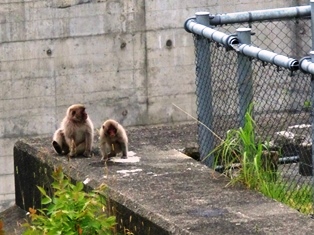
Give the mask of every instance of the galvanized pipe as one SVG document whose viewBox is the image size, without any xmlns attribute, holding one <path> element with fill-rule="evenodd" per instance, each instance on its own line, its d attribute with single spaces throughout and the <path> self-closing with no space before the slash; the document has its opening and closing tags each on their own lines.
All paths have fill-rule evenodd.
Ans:
<svg viewBox="0 0 314 235">
<path fill-rule="evenodd" d="M 194 18 L 189 18 L 185 23 L 185 27 L 186 31 L 203 36 L 214 41 L 222 44 L 227 47 L 232 47 L 233 49 L 253 58 L 256 58 L 268 63 L 272 63 L 281 67 L 287 68 L 294 71 L 299 69 L 299 64 L 298 60 L 274 53 L 270 51 L 264 50 L 254 46 L 245 44 L 239 44 L 239 41 L 237 37 L 233 35 L 229 35 L 224 33 L 205 26 L 196 22 Z"/>
<path fill-rule="evenodd" d="M 198 24 L 201 24 L 208 27 L 210 26 L 209 21 L 209 17 L 210 13 L 208 12 L 196 12 L 195 15 L 195 19 Z"/>
<path fill-rule="evenodd" d="M 312 152 L 311 156 L 312 164 L 312 176 L 314 176 L 314 165 L 313 167 L 314 159 L 314 146 L 313 142 L 314 138 L 314 121 L 313 117 L 314 113 L 314 77 L 314 73 L 312 73 L 311 76 L 311 117 L 312 115 L 311 122 L 311 129 L 312 133 L 311 134 L 312 144 L 311 148 Z M 312 47 L 312 51 L 310 53 L 311 61 L 313 65 L 314 63 L 314 50 Z M 311 5 L 313 9 L 314 7 L 313 0 L 311 0 Z M 314 17 L 314 11 L 312 11 L 312 17 Z M 312 182 L 314 185 L 314 178 L 312 178 Z M 312 29 L 314 26 L 314 25 L 312 25 Z M 313 202 L 314 200 L 314 195 L 313 197 Z M 313 186 L 313 190 L 314 192 L 314 188 Z M 312 39 L 313 41 L 313 38 Z"/>
<path fill-rule="evenodd" d="M 227 47 L 238 43 L 238 39 L 235 36 L 226 34 L 205 26 L 202 24 L 197 23 L 195 18 L 189 18 L 185 23 L 184 27 L 187 32 L 189 32 L 197 34 L 205 37 L 214 41 L 222 44 Z"/>
<path fill-rule="evenodd" d="M 281 67 L 287 68 L 294 71 L 299 69 L 299 64 L 298 60 L 281 55 L 265 50 L 255 47 L 251 45 L 243 44 L 241 44 L 236 47 L 234 47 L 235 49 L 243 54 L 253 58 L 256 58 L 260 60 L 265 62 L 274 64 Z"/>
<path fill-rule="evenodd" d="M 245 124 L 245 116 L 251 103 L 253 102 L 253 92 L 252 69 L 252 62 L 250 58 L 238 52 L 237 61 L 237 83 L 238 87 L 239 105 L 239 123 L 242 128 Z M 237 31 L 237 35 L 240 43 L 244 43 L 250 45 L 251 43 L 251 28 L 238 28 Z"/>
<path fill-rule="evenodd" d="M 210 24 L 213 25 L 219 25 L 237 23 L 250 22 L 268 20 L 276 20 L 289 18 L 306 17 L 311 15 L 311 7 L 309 6 L 299 6 L 297 7 L 280 8 L 274 9 L 260 10 L 243 12 L 223 14 L 219 15 L 214 15 L 210 17 Z"/>
<path fill-rule="evenodd" d="M 307 73 L 314 74 L 314 64 L 311 60 L 311 57 L 305 57 L 301 59 L 300 62 L 300 69 L 305 72 Z"/>
<path fill-rule="evenodd" d="M 198 69 L 196 69 L 196 84 L 197 108 L 197 112 L 198 120 L 204 125 L 198 124 L 198 138 L 199 146 L 200 158 L 207 166 L 212 167 L 214 163 L 214 156 L 208 154 L 214 149 L 214 142 L 215 138 L 211 132 L 206 128 L 212 129 L 213 123 L 212 106 L 213 102 L 212 93 L 212 84 L 211 63 L 211 59 L 210 46 L 211 42 L 205 37 L 198 37 L 195 41 L 196 57 L 197 55 L 196 61 L 202 61 L 200 62 L 196 62 Z M 205 28 L 210 29 L 209 27 L 209 12 L 200 12 L 195 14 L 195 19 L 198 24 L 195 30 L 197 30 L 202 36 L 202 32 Z M 199 71 L 206 71 L 206 73 L 202 73 Z M 206 94 L 206 96 L 202 96 L 202 94 Z"/>
<path fill-rule="evenodd" d="M 310 6 L 311 12 L 310 10 L 311 16 L 311 27 L 312 43 L 312 50 L 314 50 L 314 37 L 313 39 L 314 33 L 314 1 L 312 0 L 310 0 Z"/>
</svg>

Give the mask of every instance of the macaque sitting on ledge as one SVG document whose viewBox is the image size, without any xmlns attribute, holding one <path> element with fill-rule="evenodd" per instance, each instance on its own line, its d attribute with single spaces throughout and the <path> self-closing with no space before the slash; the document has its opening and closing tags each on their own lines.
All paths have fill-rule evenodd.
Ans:
<svg viewBox="0 0 314 235">
<path fill-rule="evenodd" d="M 94 136 L 94 127 L 92 122 L 88 116 L 85 110 L 85 106 L 80 104 L 74 104 L 67 109 L 66 115 L 62 121 L 59 129 L 54 132 L 52 144 L 54 149 L 56 153 L 60 154 L 68 154 L 69 157 L 71 157 L 79 155 L 83 155 L 90 158 L 91 153 L 93 140 Z"/>
<path fill-rule="evenodd" d="M 115 156 L 119 153 L 121 152 L 122 154 L 122 158 L 127 158 L 128 148 L 128 138 L 125 129 L 116 121 L 112 119 L 108 119 L 108 120 L 104 122 L 99 131 L 100 137 L 100 148 L 102 156 L 102 161 Z"/>
</svg>

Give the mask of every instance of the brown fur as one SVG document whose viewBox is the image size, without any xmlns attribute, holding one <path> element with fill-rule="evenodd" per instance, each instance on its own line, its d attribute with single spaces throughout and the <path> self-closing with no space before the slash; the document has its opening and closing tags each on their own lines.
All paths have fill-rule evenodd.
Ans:
<svg viewBox="0 0 314 235">
<path fill-rule="evenodd" d="M 112 157 L 121 152 L 122 154 L 122 158 L 127 158 L 128 146 L 128 138 L 125 129 L 116 121 L 112 119 L 107 119 L 109 120 L 105 121 L 101 127 L 99 132 L 100 136 L 100 148 L 102 155 L 102 160 L 106 160 L 110 157 Z"/>
<path fill-rule="evenodd" d="M 94 127 L 92 122 L 88 116 L 85 110 L 85 106 L 80 104 L 75 104 L 68 107 L 66 115 L 62 121 L 59 129 L 54 133 L 52 145 L 53 145 L 55 151 L 59 154 L 69 154 L 69 157 L 76 156 L 80 154 L 87 156 L 91 155 L 92 146 L 94 134 Z"/>
</svg>

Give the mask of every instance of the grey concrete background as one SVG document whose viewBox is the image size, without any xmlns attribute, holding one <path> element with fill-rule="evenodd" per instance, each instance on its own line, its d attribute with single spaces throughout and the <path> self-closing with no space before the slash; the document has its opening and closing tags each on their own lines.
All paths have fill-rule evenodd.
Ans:
<svg viewBox="0 0 314 235">
<path fill-rule="evenodd" d="M 184 31 L 183 24 L 186 18 L 192 16 L 198 11 L 209 11 L 214 14 L 219 13 L 293 6 L 308 3 L 307 1 L 262 0 L 220 1 L 201 1 L 185 0 L 181 1 L 119 0 L 2 0 L 0 4 L 0 172 L 0 211 L 11 205 L 14 199 L 13 163 L 12 156 L 13 145 L 18 137 L 41 135 L 52 135 L 64 115 L 66 108 L 76 102 L 85 103 L 96 128 L 108 117 L 116 119 L 126 126 L 178 123 L 189 120 L 188 116 L 172 106 L 173 102 L 192 115 L 196 109 L 194 90 L 195 69 L 194 62 L 194 49 L 192 36 Z M 172 42 L 171 46 L 165 45 L 168 40 Z"/>
</svg>

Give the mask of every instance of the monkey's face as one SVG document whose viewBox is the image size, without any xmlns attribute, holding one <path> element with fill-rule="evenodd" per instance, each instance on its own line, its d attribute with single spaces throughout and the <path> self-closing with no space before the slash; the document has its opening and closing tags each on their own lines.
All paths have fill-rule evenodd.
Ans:
<svg viewBox="0 0 314 235">
<path fill-rule="evenodd" d="M 79 108 L 74 108 L 70 110 L 71 119 L 75 122 L 84 122 L 87 118 L 87 113 L 85 111 L 85 107 L 77 107 Z"/>
<path fill-rule="evenodd" d="M 106 131 L 105 127 L 103 127 L 105 131 L 105 133 L 108 137 L 113 138 L 115 137 L 117 133 L 117 129 L 112 125 L 110 125 L 107 129 Z"/>
</svg>

